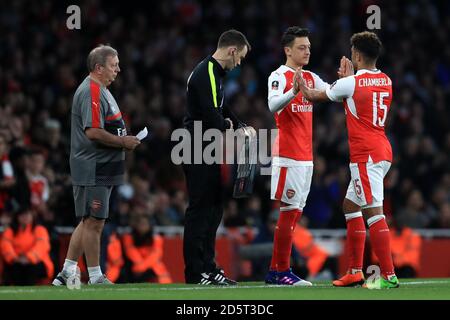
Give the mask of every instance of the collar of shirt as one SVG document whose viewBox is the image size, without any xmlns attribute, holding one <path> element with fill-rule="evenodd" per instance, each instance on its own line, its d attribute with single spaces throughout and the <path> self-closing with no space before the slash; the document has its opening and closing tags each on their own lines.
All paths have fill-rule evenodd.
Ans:
<svg viewBox="0 0 450 320">
<path fill-rule="evenodd" d="M 355 75 L 356 75 L 356 76 L 361 74 L 366 73 L 376 74 L 382 72 L 378 69 L 370 69 L 372 70 L 366 69 L 361 69 L 357 71 Z"/>
<path fill-rule="evenodd" d="M 212 57 L 212 55 L 209 55 L 208 57 L 208 61 L 210 61 L 214 64 L 214 68 L 216 69 L 218 74 L 220 77 L 224 77 L 226 74 L 226 72 L 222 67 L 217 60 Z"/>
</svg>

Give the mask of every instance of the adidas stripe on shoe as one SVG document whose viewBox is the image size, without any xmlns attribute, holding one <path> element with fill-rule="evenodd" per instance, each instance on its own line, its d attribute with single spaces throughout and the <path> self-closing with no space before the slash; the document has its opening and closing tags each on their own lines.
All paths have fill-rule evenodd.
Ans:
<svg viewBox="0 0 450 320">
<path fill-rule="evenodd" d="M 211 279 L 211 277 L 215 280 L 223 284 L 224 285 L 235 285 L 239 284 L 235 281 L 226 277 L 224 271 L 221 269 L 216 269 L 216 270 L 212 272 L 209 275 Z"/>
<path fill-rule="evenodd" d="M 208 274 L 206 273 L 202 273 L 201 276 L 201 278 L 198 283 L 200 285 L 227 285 L 215 279 L 212 273 Z"/>
</svg>

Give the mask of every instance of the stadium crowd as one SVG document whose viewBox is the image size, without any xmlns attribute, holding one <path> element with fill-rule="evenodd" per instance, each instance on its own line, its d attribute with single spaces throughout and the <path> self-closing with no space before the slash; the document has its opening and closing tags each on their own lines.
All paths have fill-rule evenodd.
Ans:
<svg viewBox="0 0 450 320">
<path fill-rule="evenodd" d="M 312 51 L 308 68 L 330 83 L 334 82 L 340 56 L 350 54 L 349 40 L 352 33 L 366 28 L 366 6 L 377 3 L 381 8 L 381 28 L 378 32 L 384 44 L 384 52 L 378 66 L 393 79 L 394 96 L 386 131 L 393 146 L 394 162 L 386 180 L 385 212 L 398 226 L 416 228 L 450 228 L 450 67 L 450 44 L 447 40 L 450 33 L 450 6 L 447 2 L 409 1 L 345 1 L 321 3 L 315 0 L 282 2 L 249 0 L 244 7 L 236 0 L 201 1 L 181 0 L 140 3 L 138 7 L 113 5 L 101 0 L 81 2 L 81 30 L 69 30 L 66 26 L 67 12 L 63 1 L 38 1 L 16 1 L 3 3 L 0 15 L 0 153 L 0 224 L 6 229 L 14 220 L 14 215 L 24 207 L 31 208 L 37 222 L 48 230 L 51 242 L 55 243 L 57 236 L 55 226 L 74 226 L 75 222 L 69 164 L 70 117 L 72 98 L 77 87 L 87 74 L 86 59 L 88 52 L 99 43 L 109 44 L 118 50 L 122 71 L 111 88 L 125 117 L 129 132 L 135 134 L 147 125 L 151 130 L 150 137 L 133 153 L 127 154 L 127 183 L 113 192 L 109 224 L 114 227 L 127 225 L 144 215 L 156 226 L 181 226 L 187 202 L 185 181 L 181 167 L 171 163 L 171 131 L 181 127 L 185 109 L 186 81 L 194 66 L 214 49 L 217 36 L 226 29 L 235 28 L 246 34 L 253 48 L 245 65 L 227 75 L 226 94 L 233 111 L 245 122 L 257 130 L 274 128 L 274 119 L 267 106 L 267 77 L 284 61 L 279 37 L 288 26 L 298 25 L 310 28 Z M 309 228 L 342 228 L 346 226 L 340 207 L 349 182 L 348 151 L 343 107 L 331 103 L 314 106 L 314 129 L 315 168 L 311 190 L 304 212 L 303 224 Z M 228 200 L 224 221 L 224 227 L 246 226 L 258 228 L 263 226 L 272 213 L 269 176 L 256 176 L 254 196 L 243 200 L 231 199 L 235 166 L 223 166 L 223 179 Z M 56 253 L 52 251 L 52 257 L 56 262 Z"/>
</svg>

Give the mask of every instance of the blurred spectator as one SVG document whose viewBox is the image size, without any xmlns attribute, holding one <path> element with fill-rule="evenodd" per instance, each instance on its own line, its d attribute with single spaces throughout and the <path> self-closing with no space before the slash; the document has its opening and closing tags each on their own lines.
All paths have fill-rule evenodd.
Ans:
<svg viewBox="0 0 450 320">
<path fill-rule="evenodd" d="M 440 206 L 438 214 L 437 222 L 436 226 L 442 228 L 450 229 L 450 204 L 447 202 L 448 203 L 444 203 Z"/>
<path fill-rule="evenodd" d="M 12 223 L 10 227 L 6 229 L 1 239 L 1 254 L 5 262 L 5 283 L 11 285 L 24 285 L 49 284 L 54 272 L 54 266 L 49 254 L 50 252 L 50 246 L 49 235 L 47 231 L 43 226 L 36 224 L 32 210 L 27 208 L 21 207 L 14 215 Z"/>
<path fill-rule="evenodd" d="M 244 216 L 239 212 L 238 204 L 236 200 L 229 200 L 224 209 L 223 224 L 226 227 L 233 227 L 246 226 L 246 220 Z"/>
<path fill-rule="evenodd" d="M 256 195 L 251 195 L 248 199 L 245 205 L 244 209 L 242 213 L 244 216 L 246 221 L 246 225 L 249 226 L 254 227 L 258 227 L 263 223 L 262 206 L 260 197 Z"/>
<path fill-rule="evenodd" d="M 131 202 L 136 205 L 145 205 L 149 200 L 150 202 L 152 196 L 150 192 L 150 183 L 149 179 L 144 176 L 139 175 L 137 174 L 133 174 L 130 179 L 131 185 L 132 195 Z M 124 189 L 119 189 L 122 190 Z"/>
<path fill-rule="evenodd" d="M 264 224 L 260 225 L 254 238 L 248 246 L 246 251 L 253 254 L 247 257 L 251 262 L 251 275 L 248 280 L 259 281 L 263 279 L 266 275 L 271 262 L 273 242 L 274 233 L 277 223 L 277 214 L 275 209 L 274 214 L 271 214 Z M 245 256 L 242 251 L 240 256 Z"/>
<path fill-rule="evenodd" d="M 155 196 L 155 208 L 154 217 L 157 225 L 165 226 L 172 225 L 180 225 L 183 220 L 184 214 L 174 209 L 170 204 L 170 198 L 167 192 L 163 191 L 158 191 Z"/>
<path fill-rule="evenodd" d="M 125 256 L 129 262 L 129 273 L 131 282 L 146 282 L 169 283 L 173 282 L 162 260 L 163 252 L 163 240 L 159 235 L 155 235 L 152 226 L 148 217 L 144 215 L 136 215 L 131 222 L 132 230 L 130 234 L 124 234 L 122 238 Z"/>
<path fill-rule="evenodd" d="M 233 199 L 227 202 L 224 212 L 223 225 L 228 228 L 245 227 L 259 227 L 262 223 L 262 214 L 261 201 L 258 196 L 253 195 L 249 197 L 243 206 L 243 208 L 239 207 L 240 203 Z"/>
<path fill-rule="evenodd" d="M 184 217 L 185 211 L 187 207 L 187 200 L 186 193 L 182 190 L 177 190 L 171 199 L 171 207 L 174 211 L 176 216 L 178 217 L 178 220 L 179 224 L 183 225 L 184 223 Z"/>
<path fill-rule="evenodd" d="M 296 250 L 298 255 L 304 260 L 302 263 L 297 262 L 296 267 L 298 268 L 297 273 L 302 278 L 314 279 L 320 277 L 324 280 L 324 276 L 328 280 L 335 278 L 337 273 L 337 263 L 336 258 L 330 257 L 326 250 L 316 243 L 310 231 L 299 223 L 294 230 L 293 245 Z M 322 273 L 322 275 L 318 274 Z"/>
<path fill-rule="evenodd" d="M 13 170 L 15 178 L 15 182 L 14 186 L 10 189 L 10 199 L 11 209 L 15 210 L 19 207 L 31 207 L 31 195 L 30 184 L 28 178 L 26 174 L 26 170 L 29 160 L 29 155 L 28 150 L 21 147 L 13 147 L 10 152 L 10 159 L 13 166 Z"/>
<path fill-rule="evenodd" d="M 430 226 L 436 214 L 424 201 L 421 191 L 414 189 L 409 195 L 406 202 L 406 206 L 401 210 L 397 214 L 395 219 L 397 223 L 405 227 L 416 228 L 426 228 Z"/>
<path fill-rule="evenodd" d="M 326 163 L 323 157 L 317 156 L 314 161 L 314 168 L 312 181 L 309 195 L 306 203 L 307 203 L 303 211 L 309 222 L 308 227 L 313 228 L 326 228 L 328 227 L 333 214 L 333 208 L 339 206 L 340 196 L 339 184 L 334 176 L 326 174 Z"/>
<path fill-rule="evenodd" d="M 10 189 L 14 186 L 15 182 L 13 168 L 9 159 L 8 152 L 7 143 L 6 139 L 4 135 L 0 133 L 0 225 L 9 225 L 11 218 L 9 212 L 7 212 L 7 202 L 9 198 L 9 193 Z"/>
<path fill-rule="evenodd" d="M 105 269 L 107 278 L 113 282 L 113 283 L 118 282 L 122 272 L 122 267 L 124 266 L 124 262 L 122 246 L 120 239 L 117 233 L 113 232 L 109 237 L 108 242 L 106 249 L 106 265 Z"/>
<path fill-rule="evenodd" d="M 48 181 L 46 177 L 42 175 L 45 167 L 45 159 L 44 155 L 41 151 L 37 150 L 32 150 L 30 153 L 30 158 L 28 162 L 27 169 L 27 177 L 30 185 L 31 197 L 31 206 L 39 215 L 47 210 L 47 206 L 46 204 L 49 198 L 50 192 L 49 185 Z"/>
<path fill-rule="evenodd" d="M 67 137 L 62 134 L 61 130 L 61 126 L 60 122 L 56 119 L 47 119 L 44 126 L 45 138 L 43 145 L 47 151 L 47 164 L 58 174 L 69 174 L 69 165 L 67 160 L 70 153 L 69 145 L 67 141 Z"/>
</svg>

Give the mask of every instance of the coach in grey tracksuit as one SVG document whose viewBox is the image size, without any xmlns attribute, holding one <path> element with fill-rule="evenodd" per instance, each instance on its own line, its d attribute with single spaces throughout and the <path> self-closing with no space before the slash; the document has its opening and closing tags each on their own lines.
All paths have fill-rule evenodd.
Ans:
<svg viewBox="0 0 450 320">
<path fill-rule="evenodd" d="M 90 73 L 79 86 L 75 93 L 72 106 L 71 121 L 71 145 L 70 164 L 76 216 L 82 219 L 72 235 L 63 269 L 53 281 L 53 285 L 64 285 L 70 277 L 75 274 L 78 259 L 84 253 L 86 258 L 90 284 L 103 284 L 111 282 L 103 275 L 99 265 L 100 245 L 100 239 L 105 220 L 108 216 L 109 206 L 109 200 L 113 186 L 123 184 L 125 161 L 125 149 L 132 150 L 141 143 L 136 137 L 127 135 L 122 115 L 114 98 L 107 88 L 115 79 L 120 70 L 117 51 L 111 47 L 101 45 L 91 51 L 88 57 L 88 67 Z"/>
</svg>

